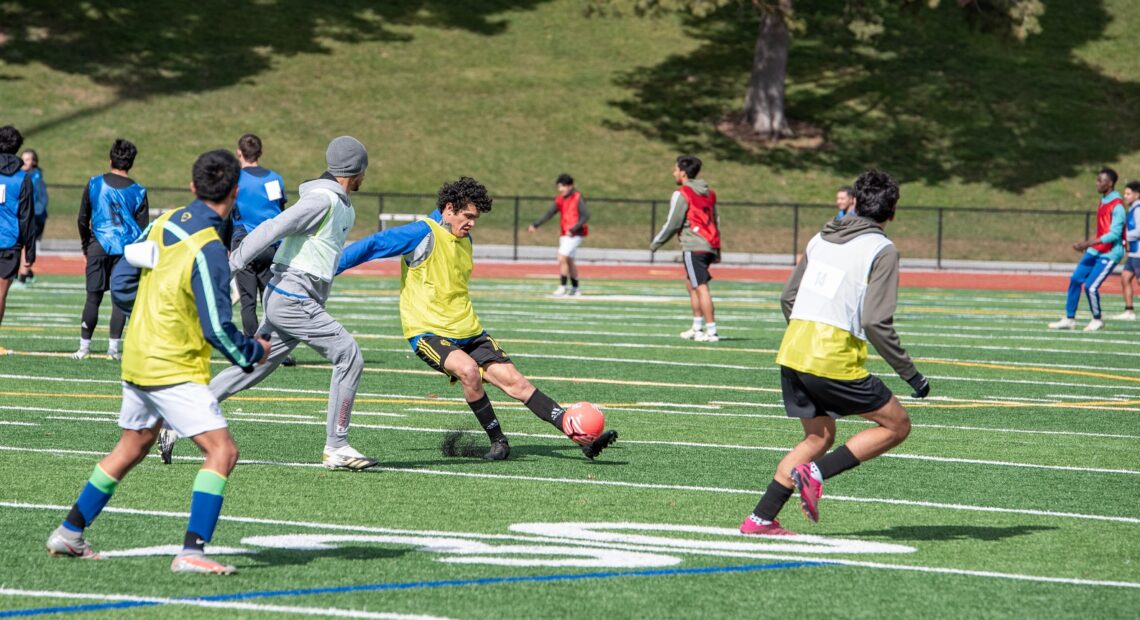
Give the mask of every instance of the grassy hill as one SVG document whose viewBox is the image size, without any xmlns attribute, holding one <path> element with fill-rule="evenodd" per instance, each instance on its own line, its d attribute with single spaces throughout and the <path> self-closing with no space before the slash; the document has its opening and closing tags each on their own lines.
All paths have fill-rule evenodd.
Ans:
<svg viewBox="0 0 1140 620">
<path fill-rule="evenodd" d="M 242 132 L 255 131 L 267 142 L 264 163 L 283 172 L 290 184 L 319 173 L 328 138 L 351 132 L 368 144 L 374 164 L 364 190 L 429 191 L 458 174 L 474 174 L 498 194 L 550 194 L 556 174 L 571 171 L 588 196 L 668 197 L 671 160 L 680 150 L 699 154 L 723 200 L 829 202 L 835 188 L 869 166 L 882 166 L 903 180 L 905 204 L 1087 209 L 1093 201 L 1093 173 L 1102 165 L 1115 165 L 1125 179 L 1140 176 L 1140 111 L 1128 102 L 1140 101 L 1140 45 L 1134 35 L 1140 22 L 1129 0 L 1050 1 L 1043 32 L 1022 45 L 984 31 L 952 4 L 887 16 L 887 33 L 872 45 L 857 43 L 838 20 L 839 1 L 800 2 L 807 32 L 795 36 L 789 76 L 788 114 L 825 129 L 828 144 L 817 150 L 751 149 L 716 132 L 715 120 L 740 106 L 756 24 L 732 7 L 706 19 L 585 18 L 582 0 L 340 2 L 334 10 L 299 0 L 247 3 L 204 0 L 193 3 L 127 1 L 87 3 L 83 12 L 60 3 L 7 2 L 0 6 L 0 123 L 16 124 L 39 151 L 49 182 L 79 183 L 105 167 L 107 147 L 116 136 L 129 137 L 141 148 L 134 177 L 152 186 L 186 186 L 193 157 L 208 148 L 231 147 Z M 75 197 L 60 192 L 53 201 L 50 236 L 71 236 Z"/>
</svg>

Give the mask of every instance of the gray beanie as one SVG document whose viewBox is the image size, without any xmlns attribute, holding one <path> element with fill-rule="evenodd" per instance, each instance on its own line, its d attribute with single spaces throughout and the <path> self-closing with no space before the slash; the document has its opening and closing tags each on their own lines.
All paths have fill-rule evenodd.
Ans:
<svg viewBox="0 0 1140 620">
<path fill-rule="evenodd" d="M 326 159 L 329 173 L 337 177 L 352 177 L 363 173 L 368 165 L 368 154 L 363 144 L 351 136 L 339 136 L 331 141 L 326 152 Z"/>
</svg>

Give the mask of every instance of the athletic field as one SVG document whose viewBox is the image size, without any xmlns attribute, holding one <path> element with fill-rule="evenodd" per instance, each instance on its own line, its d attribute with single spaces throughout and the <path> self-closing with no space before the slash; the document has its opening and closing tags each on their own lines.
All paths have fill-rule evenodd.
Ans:
<svg viewBox="0 0 1140 620">
<path fill-rule="evenodd" d="M 80 277 L 53 277 L 10 295 L 0 343 L 18 353 L 0 360 L 0 617 L 49 614 L 118 618 L 305 616 L 363 618 L 551 618 L 906 617 L 1136 618 L 1140 600 L 1140 325 L 1111 322 L 1101 333 L 1049 333 L 1043 326 L 1061 315 L 1061 293 L 903 289 L 895 325 L 933 389 L 925 402 L 902 398 L 914 420 L 913 434 L 896 451 L 827 482 L 818 525 L 806 522 L 794 497 L 780 517 L 801 538 L 744 538 L 735 529 L 759 499 L 777 461 L 800 437 L 799 423 L 784 417 L 774 356 L 783 328 L 776 283 L 714 282 L 722 342 L 710 346 L 677 339 L 690 315 L 680 280 L 585 280 L 581 299 L 550 299 L 555 280 L 475 278 L 473 292 L 480 319 L 534 383 L 564 405 L 583 399 L 601 404 L 621 439 L 595 462 L 520 405 L 489 389 L 514 450 L 506 462 L 443 457 L 438 448 L 446 430 L 464 429 L 486 442 L 458 389 L 418 360 L 400 336 L 395 278 L 355 277 L 339 279 L 329 308 L 357 337 L 367 361 L 350 438 L 353 446 L 383 463 L 364 473 L 330 472 L 320 466 L 329 367 L 309 349 L 298 349 L 299 367 L 279 369 L 266 383 L 223 404 L 241 452 L 210 553 L 239 567 L 233 578 L 171 574 L 167 566 L 185 527 L 198 450 L 181 440 L 169 467 L 153 456 L 131 473 L 87 535 L 106 560 L 97 562 L 50 558 L 42 547 L 101 457 L 117 440 L 118 366 L 103 356 L 72 362 L 83 295 Z M 902 397 L 911 391 L 881 360 L 869 364 Z M 858 419 L 839 422 L 839 442 L 867 425 Z M 105 351 L 108 297 L 93 351 Z M 1106 307 L 1118 312 L 1119 298 L 1107 297 Z"/>
</svg>

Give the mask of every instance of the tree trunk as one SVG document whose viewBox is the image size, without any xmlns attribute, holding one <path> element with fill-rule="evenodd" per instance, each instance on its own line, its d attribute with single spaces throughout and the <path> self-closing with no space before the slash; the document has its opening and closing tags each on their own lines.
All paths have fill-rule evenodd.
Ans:
<svg viewBox="0 0 1140 620">
<path fill-rule="evenodd" d="M 745 119 L 756 132 L 771 139 L 791 136 L 792 132 L 784 115 L 785 87 L 790 36 L 783 14 L 778 11 L 769 10 L 762 13 L 754 55 L 751 76 L 746 93 L 743 111 Z"/>
</svg>

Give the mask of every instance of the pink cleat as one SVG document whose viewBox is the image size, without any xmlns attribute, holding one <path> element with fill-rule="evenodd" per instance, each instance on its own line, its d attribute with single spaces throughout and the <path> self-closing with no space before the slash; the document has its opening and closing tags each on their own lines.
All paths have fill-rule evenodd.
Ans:
<svg viewBox="0 0 1140 620">
<path fill-rule="evenodd" d="M 818 502 L 823 492 L 823 482 L 816 474 L 818 468 L 812 463 L 797 465 L 791 472 L 791 477 L 795 486 L 799 493 L 801 508 L 805 516 L 812 522 L 818 522 L 819 518 Z"/>
<path fill-rule="evenodd" d="M 792 536 L 797 534 L 781 527 L 777 519 L 766 524 L 754 515 L 750 514 L 742 523 L 740 527 L 740 533 L 748 535 L 773 536 Z"/>
</svg>

